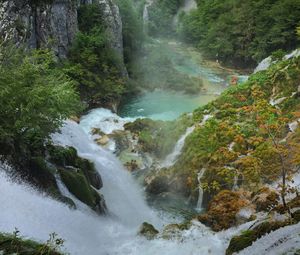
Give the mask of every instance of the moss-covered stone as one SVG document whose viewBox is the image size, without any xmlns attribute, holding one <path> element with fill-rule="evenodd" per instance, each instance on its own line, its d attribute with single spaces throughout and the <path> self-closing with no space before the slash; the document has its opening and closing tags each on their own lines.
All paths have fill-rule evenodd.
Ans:
<svg viewBox="0 0 300 255">
<path fill-rule="evenodd" d="M 50 160 L 57 165 L 61 167 L 71 166 L 77 168 L 78 168 L 83 172 L 87 179 L 90 184 L 97 189 L 101 189 L 103 185 L 101 177 L 95 168 L 94 164 L 88 160 L 83 158 L 79 157 L 75 148 L 71 147 L 53 146 L 49 146 L 49 148 Z"/>
<path fill-rule="evenodd" d="M 182 231 L 189 229 L 191 225 L 191 223 L 190 221 L 186 221 L 186 222 L 179 224 L 170 224 L 164 227 L 162 234 L 162 238 L 169 240 L 174 238 L 178 238 L 182 236 L 181 235 Z"/>
<path fill-rule="evenodd" d="M 242 250 L 248 247 L 255 241 L 265 235 L 282 227 L 290 225 L 294 223 L 296 223 L 292 221 L 289 220 L 285 221 L 266 221 L 260 224 L 253 228 L 253 229 L 242 232 L 240 236 L 234 236 L 231 240 L 229 245 L 226 251 L 226 255 L 230 255 L 234 253 Z"/>
<path fill-rule="evenodd" d="M 144 222 L 141 226 L 139 231 L 138 234 L 143 236 L 147 238 L 148 240 L 152 240 L 153 239 L 158 235 L 159 231 L 154 228 L 154 226 L 146 222 Z"/>
<path fill-rule="evenodd" d="M 56 181 L 54 174 L 56 170 L 48 166 L 44 158 L 42 157 L 32 157 L 29 161 L 29 167 L 30 171 L 29 173 L 29 177 L 34 184 L 38 187 L 44 190 L 49 192 L 52 195 L 56 195 L 54 194 L 58 193 L 58 189 Z"/>
<path fill-rule="evenodd" d="M 77 198 L 81 201 L 86 204 L 94 210 L 99 213 L 104 213 L 106 208 L 105 209 L 105 204 L 102 197 L 100 196 L 98 192 L 93 189 L 90 185 L 83 172 L 79 169 L 66 169 L 62 168 L 58 170 L 62 179 L 62 180 L 70 192 Z"/>
</svg>

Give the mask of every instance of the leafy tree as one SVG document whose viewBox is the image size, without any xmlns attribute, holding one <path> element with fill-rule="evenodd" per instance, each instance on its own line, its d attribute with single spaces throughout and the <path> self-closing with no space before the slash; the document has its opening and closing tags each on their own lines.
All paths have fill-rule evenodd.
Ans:
<svg viewBox="0 0 300 255">
<path fill-rule="evenodd" d="M 78 19 L 80 32 L 79 31 L 69 53 L 69 57 L 64 67 L 65 71 L 73 80 L 77 82 L 81 97 L 91 106 L 100 105 L 108 105 L 114 101 L 119 99 L 126 89 L 124 80 L 122 77 L 120 65 L 121 65 L 121 59 L 111 47 L 108 36 L 106 33 L 106 29 L 103 24 L 103 20 L 101 6 L 98 4 L 80 6 Z"/>
<path fill-rule="evenodd" d="M 179 29 L 182 37 L 186 40 L 195 44 L 206 52 L 207 56 L 224 62 L 227 64 L 242 66 L 254 65 L 261 60 L 269 55 L 274 51 L 281 49 L 286 51 L 294 49 L 298 43 L 295 31 L 300 22 L 300 0 L 285 0 L 281 1 L 259 0 L 242 1 L 234 0 L 203 0 L 198 2 L 198 9 L 182 17 L 182 24 Z"/>
<path fill-rule="evenodd" d="M 13 46 L 4 46 L 4 44 L 0 44 L 0 119 L 2 120 L 0 124 L 0 132 L 1 154 L 9 153 L 6 149 L 9 144 L 16 149 L 23 145 L 33 148 L 37 140 L 40 143 L 52 133 L 57 130 L 64 120 L 72 115 L 77 113 L 80 109 L 79 97 L 74 88 L 74 83 L 55 67 L 54 56 L 51 52 L 39 50 L 37 51 L 26 51 L 22 48 L 17 48 Z"/>
</svg>

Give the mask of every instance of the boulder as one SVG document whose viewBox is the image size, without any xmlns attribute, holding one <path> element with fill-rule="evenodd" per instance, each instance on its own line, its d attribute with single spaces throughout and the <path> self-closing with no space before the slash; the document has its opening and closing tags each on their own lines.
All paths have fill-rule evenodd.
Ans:
<svg viewBox="0 0 300 255">
<path fill-rule="evenodd" d="M 151 240 L 155 238 L 159 233 L 159 231 L 155 229 L 153 225 L 146 222 L 144 222 L 141 226 L 139 230 L 138 234 L 145 237 L 146 239 Z"/>
<path fill-rule="evenodd" d="M 96 143 L 101 146 L 107 145 L 109 141 L 109 137 L 106 135 L 103 136 L 97 139 L 95 139 Z"/>
</svg>

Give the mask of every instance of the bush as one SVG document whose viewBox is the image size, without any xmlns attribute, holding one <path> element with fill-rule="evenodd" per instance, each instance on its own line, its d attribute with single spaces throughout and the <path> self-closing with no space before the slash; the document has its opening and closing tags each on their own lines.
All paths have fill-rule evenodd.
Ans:
<svg viewBox="0 0 300 255">
<path fill-rule="evenodd" d="M 1 56 L 0 54 L 0 119 L 2 120 L 0 124 L 0 141 L 4 143 L 8 143 L 8 141 L 18 147 L 22 144 L 35 150 L 43 145 L 42 141 L 48 137 L 52 133 L 57 130 L 66 118 L 77 113 L 80 109 L 79 97 L 74 88 L 74 83 L 67 78 L 64 74 L 55 67 L 54 57 L 51 52 L 39 50 L 35 51 L 26 51 L 21 48 L 17 49 L 13 46 L 4 46 L 3 43 L 0 47 Z"/>
</svg>

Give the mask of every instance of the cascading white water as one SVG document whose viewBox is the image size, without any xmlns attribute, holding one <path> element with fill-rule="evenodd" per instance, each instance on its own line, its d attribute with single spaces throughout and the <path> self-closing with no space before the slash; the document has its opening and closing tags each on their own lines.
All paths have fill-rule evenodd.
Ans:
<svg viewBox="0 0 300 255">
<path fill-rule="evenodd" d="M 144 6 L 143 13 L 143 18 L 144 30 L 146 34 L 147 34 L 149 18 L 149 12 L 148 8 L 152 5 L 153 1 L 154 0 L 146 0 L 146 2 Z"/>
<path fill-rule="evenodd" d="M 139 224 L 144 220 L 148 219 L 150 222 L 154 219 L 150 209 L 147 206 L 143 199 L 141 189 L 134 181 L 128 172 L 123 167 L 119 161 L 109 152 L 96 145 L 80 127 L 76 122 L 67 121 L 61 130 L 61 134 L 57 133 L 52 136 L 53 142 L 64 146 L 72 146 L 76 148 L 79 156 L 90 160 L 94 163 L 102 178 L 104 185 L 101 191 L 105 197 L 108 208 L 111 213 L 116 216 L 124 222 L 134 225 Z M 135 217 L 131 217 L 134 212 Z"/>
<path fill-rule="evenodd" d="M 206 168 L 202 168 L 198 174 L 197 178 L 198 182 L 198 199 L 196 207 L 197 212 L 198 211 L 202 211 L 203 196 L 204 192 L 202 187 L 201 184 L 201 179 L 203 176 L 206 170 Z"/>
<path fill-rule="evenodd" d="M 195 128 L 194 126 L 188 128 L 187 129 L 184 135 L 182 135 L 176 144 L 173 150 L 165 159 L 161 164 L 161 167 L 169 167 L 173 165 L 176 161 L 182 150 L 185 142 L 185 140 L 187 137 L 187 136 L 191 134 Z"/>
<path fill-rule="evenodd" d="M 79 125 L 74 122 L 68 121 L 62 129 L 60 134 L 53 135 L 53 142 L 63 145 L 74 146 L 82 157 L 92 160 L 103 178 L 104 186 L 101 192 L 103 193 L 111 216 L 98 216 L 88 208 L 80 205 L 79 210 L 71 210 L 67 206 L 48 197 L 25 185 L 18 184 L 10 181 L 5 177 L 3 167 L 0 170 L 0 203 L 3 209 L 0 210 L 0 231 L 12 232 L 15 227 L 19 229 L 22 235 L 41 241 L 47 240 L 50 233 L 54 232 L 65 240 L 65 250 L 71 254 L 102 255 L 122 255 L 126 254 L 135 255 L 143 254 L 147 255 L 160 254 L 168 255 L 203 254 L 223 254 L 228 242 L 228 238 L 238 230 L 232 230 L 216 235 L 207 228 L 200 224 L 182 233 L 183 237 L 181 241 L 158 239 L 150 241 L 136 235 L 139 225 L 144 221 L 148 221 L 160 228 L 163 223 L 171 223 L 162 220 L 147 206 L 143 199 L 142 191 L 113 155 L 109 152 L 96 146 L 83 131 Z M 63 184 L 59 183 L 60 189 L 65 190 Z M 63 194 L 69 195 L 66 189 Z"/>
</svg>

